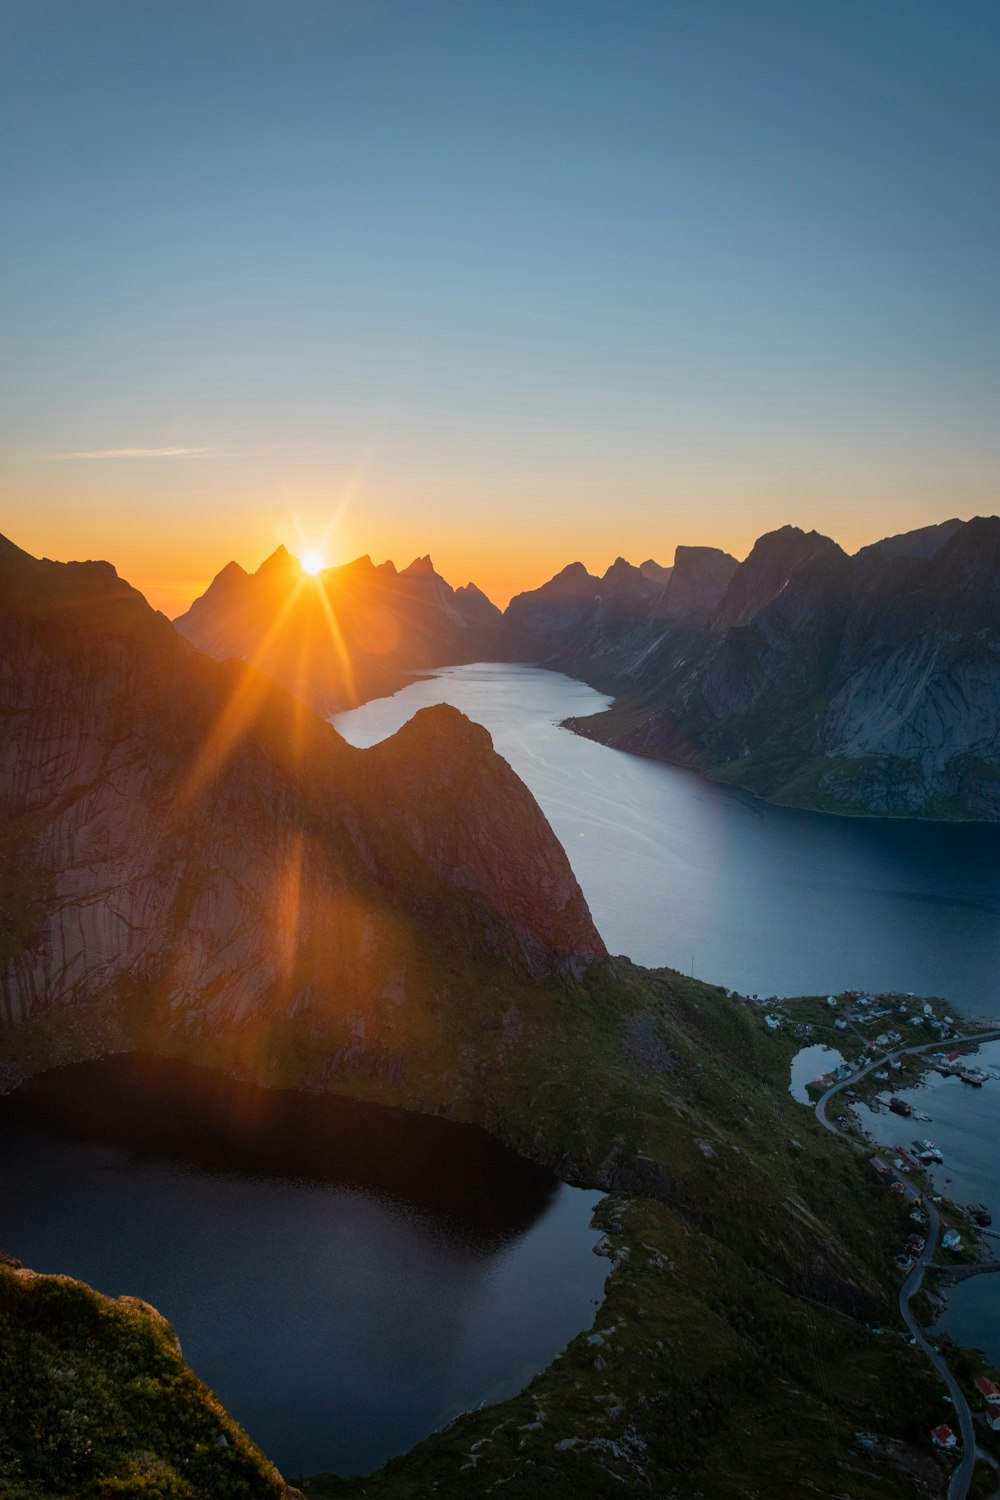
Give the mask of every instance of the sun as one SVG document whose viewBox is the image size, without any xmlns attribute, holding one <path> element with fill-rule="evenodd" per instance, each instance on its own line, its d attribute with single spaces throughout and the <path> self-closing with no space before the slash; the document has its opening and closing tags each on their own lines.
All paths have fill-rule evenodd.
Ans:
<svg viewBox="0 0 1000 1500">
<path fill-rule="evenodd" d="M 301 566 L 306 573 L 310 575 L 316 575 L 324 568 L 324 560 L 322 556 L 318 551 L 311 549 L 304 552 L 300 560 Z"/>
</svg>

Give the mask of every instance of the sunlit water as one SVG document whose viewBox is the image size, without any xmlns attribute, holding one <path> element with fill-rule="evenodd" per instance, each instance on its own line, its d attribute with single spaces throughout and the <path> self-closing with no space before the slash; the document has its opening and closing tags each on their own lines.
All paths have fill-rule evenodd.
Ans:
<svg viewBox="0 0 1000 1500">
<path fill-rule="evenodd" d="M 1000 1012 L 1000 827 L 841 817 L 777 808 L 739 791 L 716 786 L 692 773 L 610 749 L 558 727 L 562 719 L 596 713 L 611 700 L 560 674 L 508 664 L 479 664 L 448 669 L 334 719 L 337 729 L 355 745 L 370 745 L 393 733 L 423 705 L 447 701 L 490 730 L 497 749 L 530 787 L 565 848 L 608 948 L 647 965 L 667 964 L 745 993 L 787 996 L 858 988 L 940 995 L 966 1013 Z"/>
<path fill-rule="evenodd" d="M 608 1264 L 593 1254 L 592 1210 L 601 1195 L 572 1188 L 470 1127 L 326 1097 L 265 1093 L 203 1070 L 151 1059 L 117 1058 L 52 1072 L 0 1101 L 0 1248 L 38 1271 L 68 1273 L 113 1296 L 132 1294 L 153 1303 L 175 1326 L 187 1361 L 288 1478 L 312 1471 L 366 1472 L 470 1406 L 516 1393 L 592 1320 Z"/>
</svg>

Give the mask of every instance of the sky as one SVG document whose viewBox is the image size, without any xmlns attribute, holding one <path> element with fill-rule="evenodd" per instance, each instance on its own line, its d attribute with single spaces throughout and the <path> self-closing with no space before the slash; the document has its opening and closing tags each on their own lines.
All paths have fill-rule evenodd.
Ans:
<svg viewBox="0 0 1000 1500">
<path fill-rule="evenodd" d="M 107 558 L 167 614 L 178 614 L 231 557 L 252 570 L 277 545 L 322 547 L 330 564 L 367 552 L 402 564 L 427 551 L 453 584 L 473 579 L 500 603 L 576 558 L 600 572 L 618 555 L 669 562 L 677 543 L 719 545 L 743 557 L 758 534 L 788 522 L 826 532 L 850 550 L 895 530 L 997 510 L 1000 420 L 1000 5 L 990 0 L 253 0 L 5 0 L 0 10 L 0 531 L 36 555 Z"/>
</svg>

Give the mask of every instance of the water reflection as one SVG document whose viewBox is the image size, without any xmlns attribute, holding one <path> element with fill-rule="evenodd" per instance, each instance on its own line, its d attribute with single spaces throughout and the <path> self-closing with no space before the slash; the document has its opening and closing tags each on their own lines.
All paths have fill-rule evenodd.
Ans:
<svg viewBox="0 0 1000 1500">
<path fill-rule="evenodd" d="M 607 1265 L 594 1256 L 590 1216 L 599 1195 L 571 1188 L 473 1128 L 332 1098 L 262 1091 L 183 1064 L 152 1059 L 116 1058 L 46 1074 L 0 1102 L 0 1247 L 36 1269 L 77 1275 L 110 1295 L 133 1294 L 152 1302 L 175 1324 L 187 1359 L 271 1457 L 290 1475 L 322 1469 L 364 1473 L 470 1405 L 515 1393 L 591 1320 Z"/>
</svg>

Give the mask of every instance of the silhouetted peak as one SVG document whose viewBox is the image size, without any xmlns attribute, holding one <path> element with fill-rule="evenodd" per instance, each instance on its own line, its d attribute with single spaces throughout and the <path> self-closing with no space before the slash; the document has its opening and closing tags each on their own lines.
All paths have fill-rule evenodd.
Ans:
<svg viewBox="0 0 1000 1500">
<path fill-rule="evenodd" d="M 678 545 L 675 550 L 674 565 L 670 572 L 662 599 L 662 611 L 672 617 L 694 621 L 704 619 L 718 606 L 739 566 L 737 560 L 719 548 L 704 546 Z"/>
<path fill-rule="evenodd" d="M 408 577 L 434 577 L 435 571 L 432 560 L 428 554 L 413 560 L 402 572 L 401 576 Z"/>
<path fill-rule="evenodd" d="M 454 591 L 454 600 L 467 619 L 478 622 L 495 622 L 502 618 L 501 612 L 482 590 L 471 581 Z"/>
<path fill-rule="evenodd" d="M 267 557 L 257 570 L 255 577 L 269 576 L 281 572 L 286 572 L 299 567 L 298 561 L 289 553 L 285 546 L 281 543 L 272 554 Z"/>
<path fill-rule="evenodd" d="M 329 571 L 342 575 L 367 574 L 375 572 L 375 567 L 369 554 L 364 554 Z"/>
<path fill-rule="evenodd" d="M 663 586 L 667 584 L 673 571 L 673 567 L 661 565 L 651 558 L 639 564 L 639 572 L 649 581 Z"/>
<path fill-rule="evenodd" d="M 786 525 L 758 538 L 747 558 L 734 573 L 716 618 L 717 625 L 722 629 L 746 624 L 786 587 L 791 577 L 805 567 L 836 561 L 847 562 L 846 554 L 833 540 L 814 530 L 807 533 L 795 526 Z"/>
<path fill-rule="evenodd" d="M 17 546 L 5 536 L 0 535 L 0 559 L 9 562 L 32 562 L 37 561 L 31 555 Z"/>
<path fill-rule="evenodd" d="M 215 577 L 212 581 L 207 592 L 216 591 L 222 591 L 242 583 L 248 576 L 245 570 L 235 561 L 230 561 Z"/>
<path fill-rule="evenodd" d="M 968 525 L 956 517 L 946 521 L 888 537 L 860 549 L 856 556 L 868 558 L 875 557 L 885 559 L 900 557 L 929 558 L 941 550 L 955 534 Z"/>
</svg>

